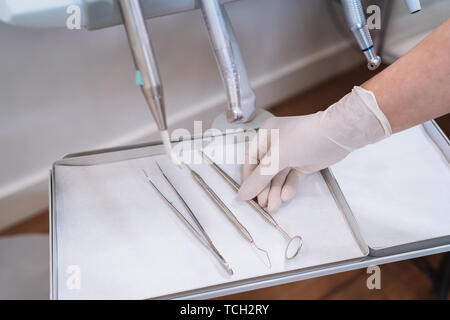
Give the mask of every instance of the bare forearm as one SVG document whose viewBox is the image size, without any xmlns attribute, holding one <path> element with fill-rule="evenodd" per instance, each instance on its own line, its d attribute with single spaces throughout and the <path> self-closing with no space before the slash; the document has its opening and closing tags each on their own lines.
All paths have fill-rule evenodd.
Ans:
<svg viewBox="0 0 450 320">
<path fill-rule="evenodd" d="M 450 112 L 450 19 L 448 19 L 419 44 L 408 53 L 386 69 L 362 85 L 366 89 L 374 93 L 379 106 L 388 119 L 394 133 L 435 118 Z"/>
</svg>

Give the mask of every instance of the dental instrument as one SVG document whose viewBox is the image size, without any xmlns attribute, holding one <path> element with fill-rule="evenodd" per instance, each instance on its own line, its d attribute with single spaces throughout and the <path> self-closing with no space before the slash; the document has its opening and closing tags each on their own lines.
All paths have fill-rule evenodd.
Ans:
<svg viewBox="0 0 450 320">
<path fill-rule="evenodd" d="M 167 182 L 175 193 L 194 222 L 204 237 L 204 238 L 208 243 L 210 245 L 211 249 L 215 251 L 217 255 L 221 257 L 221 260 L 225 261 L 225 260 L 220 253 L 213 243 L 206 231 L 201 224 L 196 216 L 188 205 L 184 199 L 164 172 L 160 166 L 158 162 L 156 162 L 157 165 L 162 175 Z"/>
<path fill-rule="evenodd" d="M 173 156 L 166 120 L 163 90 L 155 57 L 147 30 L 139 0 L 119 0 L 120 9 L 127 34 L 136 69 L 136 84 L 140 86 L 146 101 L 158 127 L 166 152 L 173 161 L 178 164 L 177 158 Z"/>
<path fill-rule="evenodd" d="M 285 251 L 285 258 L 289 260 L 294 258 L 298 253 L 302 246 L 303 241 L 301 236 L 297 235 L 292 237 L 278 224 L 271 214 L 262 207 L 259 204 L 255 199 L 250 199 L 252 200 L 246 201 L 256 210 L 285 237 L 288 241 Z M 223 170 L 210 158 L 201 150 L 199 150 L 202 156 L 217 173 L 222 176 L 227 183 L 234 188 L 235 191 L 239 191 L 240 185 L 235 181 Z"/>
<path fill-rule="evenodd" d="M 210 42 L 228 99 L 228 108 L 226 113 L 226 117 L 229 123 L 244 123 L 252 120 L 255 114 L 255 95 L 250 85 L 241 53 L 233 31 L 231 23 L 224 7 L 219 0 L 199 0 L 198 4 L 201 10 L 209 36 Z"/>
<path fill-rule="evenodd" d="M 356 40 L 368 63 L 367 66 L 369 70 L 374 70 L 378 68 L 381 63 L 381 57 L 376 55 L 373 42 L 366 21 L 362 5 L 360 0 L 341 0 L 341 2 L 348 25 Z"/>
<path fill-rule="evenodd" d="M 159 164 L 157 164 L 163 176 L 171 187 L 175 192 L 193 219 L 194 223 L 196 224 L 200 231 L 200 232 L 195 229 L 192 225 L 184 216 L 163 194 L 156 186 L 153 182 L 148 175 L 144 169 L 143 172 L 147 180 L 171 209 L 180 220 L 194 235 L 213 255 L 217 258 L 228 274 L 233 275 L 233 271 L 230 267 L 228 263 L 219 252 L 194 214 L 181 196 L 167 177 L 159 166 Z"/>
<path fill-rule="evenodd" d="M 367 66 L 369 70 L 375 70 L 381 65 L 381 58 L 376 54 L 375 49 L 367 23 L 362 5 L 361 0 L 340 0 L 348 26 L 355 38 L 359 46 L 367 61 Z M 413 14 L 421 10 L 421 5 L 420 0 L 404 0 L 405 3 L 410 13 Z M 385 28 L 384 24 L 381 28 Z"/>
<path fill-rule="evenodd" d="M 199 174 L 186 165 L 192 176 L 197 182 L 201 187 L 210 197 L 216 204 L 246 240 L 252 244 L 255 249 L 260 252 L 264 254 L 263 256 L 258 255 L 258 257 L 262 259 L 263 263 L 269 268 L 271 268 L 271 261 L 268 252 L 257 245 L 248 230 L 244 227 L 233 213 L 219 197 L 207 184 Z"/>
</svg>

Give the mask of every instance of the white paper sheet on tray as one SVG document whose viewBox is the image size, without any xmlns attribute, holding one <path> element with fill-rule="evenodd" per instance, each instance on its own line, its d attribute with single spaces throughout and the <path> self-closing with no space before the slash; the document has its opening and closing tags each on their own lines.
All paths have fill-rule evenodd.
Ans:
<svg viewBox="0 0 450 320">
<path fill-rule="evenodd" d="M 269 252 L 272 263 L 270 270 L 263 264 L 250 246 L 192 178 L 187 170 L 175 167 L 165 155 L 91 166 L 55 166 L 58 285 L 58 299 L 94 298 L 134 298 L 139 299 L 155 297 L 280 272 L 362 257 L 362 253 L 320 174 L 311 175 L 303 181 L 295 198 L 274 215 L 278 221 L 291 235 L 300 234 L 303 238 L 303 248 L 295 259 L 288 262 L 284 259 L 285 239 L 248 204 L 237 202 L 235 193 L 215 171 L 206 164 L 192 166 L 217 193 L 254 237 L 257 244 Z M 158 172 L 153 160 L 158 160 L 170 178 L 191 207 L 219 250 L 234 270 L 234 276 L 228 276 L 215 259 L 184 226 L 145 180 L 142 169 L 146 170 L 154 181 L 171 200 L 176 199 Z M 80 272 L 80 289 L 70 289 L 65 285 L 69 275 L 65 272 L 70 265 L 78 265 Z M 238 166 L 224 166 L 230 175 L 239 180 Z M 176 200 L 175 205 L 182 211 L 182 205 Z"/>
<path fill-rule="evenodd" d="M 357 220 L 367 244 L 371 247 L 376 249 L 383 248 L 450 235 L 450 167 L 440 150 L 433 144 L 421 125 L 397 134 L 385 140 L 352 153 L 345 159 L 331 168 Z"/>
</svg>

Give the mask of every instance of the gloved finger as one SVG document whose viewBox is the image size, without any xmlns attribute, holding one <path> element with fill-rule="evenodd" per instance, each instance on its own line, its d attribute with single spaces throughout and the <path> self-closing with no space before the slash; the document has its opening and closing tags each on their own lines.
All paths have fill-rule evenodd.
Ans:
<svg viewBox="0 0 450 320">
<path fill-rule="evenodd" d="M 278 210 L 281 205 L 282 201 L 281 196 L 281 191 L 284 184 L 287 176 L 290 170 L 290 168 L 285 168 L 285 169 L 281 171 L 272 179 L 268 199 L 268 204 L 267 206 L 268 210 L 272 212 Z"/>
<path fill-rule="evenodd" d="M 257 197 L 258 202 L 262 207 L 266 207 L 268 202 L 268 197 L 271 185 L 271 183 L 270 183 L 263 189 L 264 190 L 260 192 Z"/>
<path fill-rule="evenodd" d="M 255 137 L 251 140 L 246 148 L 245 155 L 245 160 L 241 172 L 241 180 L 244 181 L 258 165 L 260 159 L 264 157 L 268 151 L 270 147 L 270 129 L 272 125 L 271 119 L 267 119 L 263 124 L 258 131 Z"/>
<path fill-rule="evenodd" d="M 243 200 L 249 200 L 253 198 L 257 195 L 269 184 L 272 179 L 280 170 L 278 159 L 273 159 L 270 150 L 256 168 L 252 172 L 242 184 L 239 190 L 238 195 L 238 199 Z"/>
<path fill-rule="evenodd" d="M 241 180 L 242 182 L 246 180 L 253 170 L 257 167 L 258 163 L 259 162 L 257 158 L 254 158 L 254 156 L 250 155 L 250 144 L 246 149 L 245 154 L 245 158 L 244 163 L 241 167 Z M 252 160 L 250 160 L 250 157 L 252 157 Z"/>
<path fill-rule="evenodd" d="M 282 201 L 288 201 L 293 198 L 296 193 L 300 179 L 303 174 L 298 171 L 294 169 L 291 169 L 287 176 L 281 191 L 281 197 Z"/>
</svg>

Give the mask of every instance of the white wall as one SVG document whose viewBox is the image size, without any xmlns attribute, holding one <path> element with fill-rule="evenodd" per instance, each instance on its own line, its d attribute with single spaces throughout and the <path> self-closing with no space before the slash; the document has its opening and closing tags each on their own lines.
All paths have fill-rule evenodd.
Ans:
<svg viewBox="0 0 450 320">
<path fill-rule="evenodd" d="M 52 162 L 66 154 L 91 149 L 157 139 L 155 125 L 139 90 L 134 83 L 134 70 L 124 29 L 120 26 L 91 32 L 60 29 L 29 29 L 0 24 L 0 229 L 45 208 L 47 204 L 47 175 Z M 335 30 L 326 10 L 325 0 L 241 0 L 226 5 L 236 33 L 252 84 L 257 94 L 257 106 L 263 107 L 269 106 L 356 64 L 364 65 L 361 55 L 354 47 L 353 39 L 344 37 Z M 149 28 L 164 84 L 169 128 L 181 126 L 190 128 L 193 119 L 210 120 L 225 108 L 225 96 L 200 13 L 193 11 L 149 20 Z"/>
</svg>

